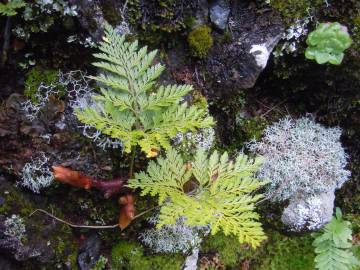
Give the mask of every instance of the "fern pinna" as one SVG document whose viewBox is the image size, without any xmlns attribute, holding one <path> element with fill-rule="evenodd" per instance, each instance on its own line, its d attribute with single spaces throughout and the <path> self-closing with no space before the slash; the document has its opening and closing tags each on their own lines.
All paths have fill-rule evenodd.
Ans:
<svg viewBox="0 0 360 270">
<path fill-rule="evenodd" d="M 347 221 L 343 220 L 341 211 L 338 207 L 336 210 L 336 217 L 333 217 L 330 223 L 325 226 L 322 233 L 319 233 L 313 243 L 315 247 L 315 253 L 317 254 L 315 258 L 316 269 L 323 270 L 357 270 L 360 266 L 359 262 L 351 250 L 352 246 L 352 236 L 351 223 Z"/>
<path fill-rule="evenodd" d="M 132 188 L 141 188 L 143 195 L 158 196 L 159 202 L 161 206 L 158 227 L 168 224 L 175 224 L 180 217 L 185 217 L 185 224 L 193 226 L 206 226 L 210 224 L 212 235 L 221 230 L 227 235 L 232 234 L 238 237 L 240 243 L 247 243 L 256 248 L 266 237 L 258 220 L 259 216 L 254 210 L 256 203 L 263 195 L 255 195 L 251 193 L 267 183 L 254 178 L 253 174 L 261 163 L 260 158 L 251 163 L 245 155 L 239 155 L 234 161 L 230 161 L 226 152 L 221 156 L 215 151 L 209 157 L 202 149 L 198 150 L 193 163 L 185 163 L 179 153 L 171 148 L 167 154 L 167 158 L 158 158 L 157 162 L 151 161 L 146 172 L 135 173 L 134 179 L 129 180 L 128 186 Z"/>
<path fill-rule="evenodd" d="M 99 61 L 93 64 L 105 72 L 92 78 L 101 83 L 101 93 L 95 97 L 96 105 L 77 112 L 78 119 L 86 124 L 94 125 L 100 131 L 114 138 L 120 139 L 123 143 L 125 152 L 130 152 L 133 146 L 139 145 L 144 152 L 151 156 L 156 154 L 160 147 L 167 149 L 170 145 L 170 139 L 180 132 L 182 133 L 200 128 L 210 127 L 213 123 L 213 119 L 207 115 L 207 110 L 194 105 L 190 106 L 180 100 L 193 89 L 191 85 L 174 85 L 160 86 L 155 83 L 164 69 L 161 64 L 152 65 L 157 50 L 147 53 L 147 47 L 138 48 L 138 42 L 125 42 L 125 36 L 121 36 L 107 23 L 105 29 L 105 36 L 99 47 L 101 52 L 94 55 Z"/>
</svg>

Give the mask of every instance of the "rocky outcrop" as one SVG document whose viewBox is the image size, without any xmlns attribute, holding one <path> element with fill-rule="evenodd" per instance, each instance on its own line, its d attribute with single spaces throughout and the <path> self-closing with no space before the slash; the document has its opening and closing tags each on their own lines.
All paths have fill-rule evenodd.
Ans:
<svg viewBox="0 0 360 270">
<path fill-rule="evenodd" d="M 245 89 L 253 87 L 258 77 L 265 67 L 272 51 L 281 38 L 284 28 L 279 17 L 269 10 L 259 13 L 256 7 L 250 5 L 249 1 L 233 1 L 229 18 L 228 26 L 229 30 L 228 35 L 231 35 L 231 39 L 223 42 L 217 42 L 212 49 L 206 62 L 206 70 L 209 75 L 206 78 L 207 89 L 210 89 L 210 96 L 222 96 L 230 94 L 239 89 Z"/>
</svg>

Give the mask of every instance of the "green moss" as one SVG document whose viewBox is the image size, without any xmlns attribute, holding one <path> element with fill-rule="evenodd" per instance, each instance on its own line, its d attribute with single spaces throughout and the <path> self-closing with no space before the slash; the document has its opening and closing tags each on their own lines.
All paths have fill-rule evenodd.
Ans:
<svg viewBox="0 0 360 270">
<path fill-rule="evenodd" d="M 312 245 L 313 239 L 310 235 L 300 237 L 294 236 L 288 237 L 281 234 L 277 232 L 273 232 L 269 238 L 269 240 L 264 249 L 264 253 L 261 259 L 260 266 L 255 269 L 264 270 L 314 270 L 314 249 Z"/>
<path fill-rule="evenodd" d="M 240 269 L 242 262 L 246 261 L 250 263 L 250 269 L 265 270 L 314 270 L 314 253 L 312 245 L 313 238 L 309 235 L 300 237 L 294 236 L 288 237 L 274 231 L 267 231 L 268 241 L 262 246 L 255 250 L 243 245 L 239 245 L 238 240 L 235 238 L 224 235 L 220 233 L 210 237 L 204 242 L 201 252 L 207 254 L 218 253 L 221 263 L 225 265 L 227 269 Z"/>
<path fill-rule="evenodd" d="M 120 270 L 124 269 L 129 270 L 133 269 L 150 270 L 159 269 L 174 270 L 180 270 L 183 263 L 183 257 L 177 254 L 167 255 L 157 255 L 145 256 L 143 252 L 143 248 L 137 244 L 121 241 L 112 248 L 112 268 Z"/>
<path fill-rule="evenodd" d="M 288 19 L 302 18 L 308 15 L 308 11 L 313 7 L 317 7 L 320 5 L 324 4 L 324 0 L 270 0 L 270 5 L 281 13 L 282 16 Z"/>
<path fill-rule="evenodd" d="M 26 74 L 25 85 L 24 94 L 27 98 L 31 99 L 32 102 L 37 103 L 38 101 L 35 95 L 41 83 L 43 83 L 47 85 L 58 85 L 58 70 L 48 69 L 45 70 L 37 66 L 33 68 Z M 64 95 L 64 92 L 60 91 L 62 92 L 58 95 L 60 96 Z M 59 90 L 63 90 L 65 89 L 61 89 Z"/>
<path fill-rule="evenodd" d="M 193 55 L 196 57 L 201 58 L 206 58 L 208 52 L 213 45 L 213 39 L 211 35 L 211 28 L 205 25 L 198 27 L 191 31 L 189 35 L 188 36 L 188 42 Z"/>
<path fill-rule="evenodd" d="M 238 135 L 238 140 L 242 143 L 247 142 L 253 139 L 258 140 L 260 139 L 263 133 L 263 132 L 267 125 L 267 121 L 264 118 L 260 117 L 253 117 L 255 118 L 246 119 L 242 118 L 236 119 L 236 123 L 238 131 L 237 133 Z"/>
</svg>

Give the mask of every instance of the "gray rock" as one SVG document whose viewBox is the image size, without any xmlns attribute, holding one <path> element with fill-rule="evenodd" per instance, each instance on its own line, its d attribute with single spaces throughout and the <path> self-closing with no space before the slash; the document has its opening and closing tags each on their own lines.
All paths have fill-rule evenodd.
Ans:
<svg viewBox="0 0 360 270">
<path fill-rule="evenodd" d="M 273 50 L 281 38 L 284 28 L 281 18 L 270 10 L 261 12 L 257 12 L 256 7 L 250 6 L 247 1 L 235 0 L 231 6 L 231 15 L 229 18 L 229 32 L 225 42 L 215 42 L 213 47 L 210 51 L 205 64 L 208 75 L 205 81 L 208 97 L 218 97 L 222 98 L 232 96 L 234 92 L 243 89 L 252 88 L 255 84 L 258 77 L 264 69 Z M 212 32 L 214 38 L 224 39 L 223 34 Z"/>
<path fill-rule="evenodd" d="M 100 41 L 103 35 L 103 25 L 105 21 L 104 16 L 98 1 L 79 0 L 72 0 L 72 4 L 74 4 L 78 7 L 79 13 L 78 19 L 82 27 L 87 30 L 92 37 L 96 41 Z"/>
<path fill-rule="evenodd" d="M 230 5 L 229 1 L 225 0 L 215 0 L 210 6 L 210 19 L 213 24 L 219 29 L 221 30 L 225 30 L 227 26 L 228 19 L 230 12 Z"/>
<path fill-rule="evenodd" d="M 196 270 L 197 268 L 197 263 L 199 255 L 199 249 L 197 248 L 193 250 L 191 255 L 187 256 L 185 260 L 185 265 L 183 269 L 184 270 Z"/>
<path fill-rule="evenodd" d="M 311 231 L 319 229 L 329 222 L 332 218 L 334 205 L 334 201 L 335 197 L 334 190 L 333 190 L 326 193 L 322 193 L 318 195 L 306 196 L 300 195 L 290 200 L 290 203 L 287 208 L 283 212 L 281 220 L 290 230 L 298 232 L 303 231 Z"/>
<path fill-rule="evenodd" d="M 81 248 L 77 259 L 79 267 L 81 270 L 85 270 L 92 269 L 96 264 L 96 263 L 100 256 L 101 239 L 100 241 L 100 239 L 95 233 L 87 238 Z"/>
</svg>

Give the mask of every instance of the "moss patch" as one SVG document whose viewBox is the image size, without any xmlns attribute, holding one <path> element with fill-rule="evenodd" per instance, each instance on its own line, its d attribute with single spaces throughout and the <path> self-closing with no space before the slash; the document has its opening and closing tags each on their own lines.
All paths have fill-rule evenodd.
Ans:
<svg viewBox="0 0 360 270">
<path fill-rule="evenodd" d="M 202 254 L 218 253 L 221 263 L 228 269 L 240 269 L 241 265 L 246 262 L 250 265 L 249 269 L 266 270 L 314 270 L 314 253 L 312 245 L 313 238 L 309 235 L 298 237 L 294 236 L 288 237 L 275 231 L 267 231 L 268 241 L 262 246 L 255 250 L 250 248 L 245 245 L 240 245 L 237 239 L 232 237 L 226 236 L 220 233 L 210 237 L 204 242 L 202 249 Z"/>
<path fill-rule="evenodd" d="M 270 3 L 271 6 L 279 11 L 283 17 L 288 18 L 286 19 L 302 18 L 308 15 L 308 11 L 313 7 L 317 7 L 325 3 L 324 2 L 323 0 L 271 0 Z"/>
<path fill-rule="evenodd" d="M 37 66 L 33 68 L 26 74 L 25 85 L 24 94 L 27 98 L 31 99 L 32 102 L 37 103 L 39 102 L 35 96 L 40 85 L 42 83 L 46 85 L 51 85 L 58 86 L 58 72 L 57 70 L 49 69 L 43 69 Z M 63 92 L 58 95 L 61 96 L 65 93 Z M 64 90 L 63 87 L 62 90 Z"/>
<path fill-rule="evenodd" d="M 145 256 L 143 248 L 138 244 L 121 241 L 112 248 L 112 268 L 120 270 L 124 269 L 129 270 L 133 269 L 150 270 L 159 269 L 174 270 L 180 270 L 183 263 L 183 257 L 177 254 L 167 255 L 157 255 Z"/>
<path fill-rule="evenodd" d="M 213 45 L 213 39 L 211 35 L 211 28 L 205 25 L 198 27 L 191 31 L 188 37 L 188 42 L 192 53 L 195 57 L 202 58 L 206 58 L 208 52 Z"/>
</svg>

